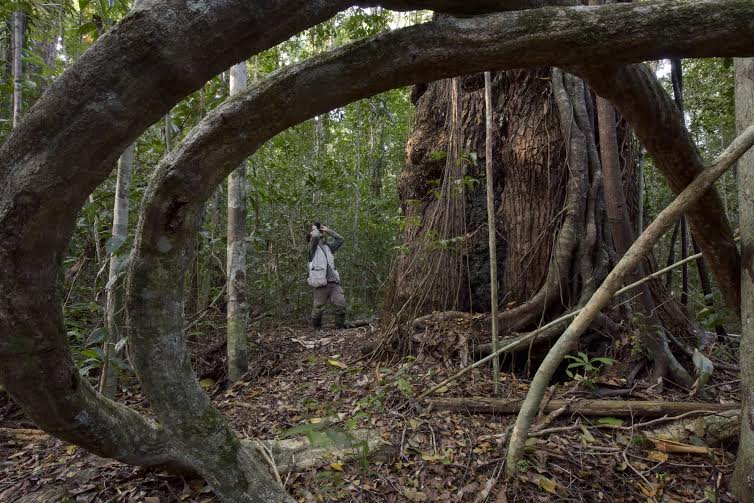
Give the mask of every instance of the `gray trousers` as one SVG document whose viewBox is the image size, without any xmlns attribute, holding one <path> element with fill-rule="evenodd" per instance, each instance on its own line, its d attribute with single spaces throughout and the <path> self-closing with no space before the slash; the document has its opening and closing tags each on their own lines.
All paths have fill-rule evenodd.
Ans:
<svg viewBox="0 0 754 503">
<path fill-rule="evenodd" d="M 335 306 L 335 312 L 338 314 L 345 314 L 347 304 L 342 285 L 332 282 L 325 286 L 313 289 L 313 304 L 312 317 L 315 318 L 321 317 L 324 311 L 325 305 L 329 302 Z"/>
</svg>

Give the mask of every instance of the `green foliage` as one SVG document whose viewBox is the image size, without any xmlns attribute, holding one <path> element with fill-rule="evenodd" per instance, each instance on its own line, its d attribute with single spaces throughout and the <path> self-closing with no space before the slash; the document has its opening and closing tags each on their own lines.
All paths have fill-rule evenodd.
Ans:
<svg viewBox="0 0 754 503">
<path fill-rule="evenodd" d="M 705 163 L 711 162 L 735 138 L 734 80 L 732 60 L 724 58 L 686 59 L 682 60 L 683 74 L 685 121 Z M 689 279 L 691 288 L 689 310 L 699 324 L 710 330 L 721 322 L 735 330 L 739 325 L 738 317 L 720 308 L 719 293 L 713 285 L 714 306 L 707 309 L 709 301 L 704 298 L 695 265 L 692 261 L 689 265 Z M 675 195 L 669 188 L 664 178 L 657 170 L 650 156 L 645 158 L 645 205 L 648 222 L 674 199 Z M 738 197 L 734 173 L 730 170 L 721 177 L 716 186 L 733 229 L 738 227 Z M 664 265 L 669 255 L 671 233 L 669 231 L 653 251 L 659 265 Z M 669 63 L 663 61 L 657 74 L 666 75 L 661 80 L 669 95 L 674 96 L 669 76 Z M 682 268 L 673 270 L 673 293 L 676 298 L 680 297 Z M 681 258 L 679 236 L 676 246 L 675 261 Z"/>
<path fill-rule="evenodd" d="M 285 131 L 261 147 L 248 162 L 248 282 L 251 305 L 275 317 L 304 319 L 310 309 L 311 293 L 306 281 L 306 233 L 312 221 L 321 220 L 344 236 L 347 242 L 336 258 L 353 317 L 371 314 L 380 301 L 393 256 L 400 251 L 400 233 L 414 221 L 401 213 L 395 188 L 397 177 L 403 166 L 403 151 L 413 112 L 407 89 L 399 89 L 338 109 Z M 95 374 L 100 356 L 87 343 L 87 333 L 103 323 L 108 271 L 107 255 L 118 254 L 120 277 L 126 272 L 139 206 L 154 168 L 166 154 L 164 123 L 162 119 L 144 131 L 136 142 L 130 197 L 129 236 L 124 240 L 111 238 L 115 172 L 97 188 L 81 210 L 64 265 L 67 321 L 74 352 L 85 351 L 77 361 L 88 374 Z M 76 60 L 101 34 L 130 11 L 131 1 L 75 0 L 59 4 L 19 3 L 29 16 L 25 52 L 25 74 L 30 83 L 24 94 L 24 110 L 28 109 L 52 81 Z M 250 80 L 260 79 L 273 72 L 341 44 L 424 19 L 427 13 L 398 14 L 380 9 L 351 9 L 248 60 Z M 225 198 L 222 186 L 205 207 L 205 216 L 195 249 L 196 255 L 186 277 L 186 314 L 190 319 L 200 312 L 199 291 L 203 289 L 208 302 L 218 298 L 215 307 L 222 309 L 225 278 Z M 177 104 L 171 111 L 175 144 L 179 143 L 200 120 L 228 98 L 228 77 L 225 71 Z M 46 61 L 39 42 L 49 35 L 62 35 L 53 62 Z M 10 47 L 10 33 L 0 24 L 0 47 Z M 11 78 L 0 78 L 0 89 L 7 97 L 12 93 Z M 10 100 L 0 102 L 0 119 L 10 116 Z M 8 134 L 9 123 L 0 120 L 0 142 Z M 205 331 L 193 326 L 188 337 L 201 337 Z M 211 316 L 201 322 L 216 332 Z M 94 243 L 95 230 L 101 241 Z"/>
<path fill-rule="evenodd" d="M 564 357 L 572 362 L 566 368 L 566 374 L 571 378 L 578 381 L 583 382 L 589 386 L 594 388 L 594 381 L 603 365 L 612 365 L 616 361 L 606 357 L 598 357 L 590 358 L 585 352 L 578 352 L 576 356 L 570 355 Z M 574 370 L 581 371 L 581 374 L 573 372 Z"/>
</svg>

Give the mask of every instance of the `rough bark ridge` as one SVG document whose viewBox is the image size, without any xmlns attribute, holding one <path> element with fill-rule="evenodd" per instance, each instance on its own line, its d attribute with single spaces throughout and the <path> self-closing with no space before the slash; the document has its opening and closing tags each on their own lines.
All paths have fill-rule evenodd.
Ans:
<svg viewBox="0 0 754 503">
<path fill-rule="evenodd" d="M 496 230 L 502 238 L 498 251 L 499 285 L 504 302 L 513 307 L 501 315 L 502 327 L 505 332 L 532 326 L 552 315 L 577 305 L 595 289 L 594 283 L 607 275 L 608 256 L 605 246 L 601 171 L 593 138 L 593 128 L 587 112 L 587 97 L 581 81 L 554 71 L 551 84 L 549 69 L 496 73 L 494 87 L 497 137 L 493 148 L 496 185 Z M 448 101 L 437 90 L 441 82 L 428 85 L 418 102 L 415 131 L 408 142 L 406 168 L 399 181 L 404 211 L 416 224 L 406 230 L 406 241 L 421 239 L 427 232 L 427 212 L 432 209 L 431 184 L 434 152 L 446 144 L 444 124 L 439 120 Z M 466 198 L 469 282 L 471 286 L 462 305 L 487 312 L 489 304 L 489 256 L 486 237 L 486 202 L 484 186 L 478 183 Z M 481 75 L 465 77 L 465 86 L 469 91 L 464 101 L 464 147 L 470 157 L 485 151 L 484 97 Z M 403 271 L 421 259 L 409 245 L 410 253 L 397 261 L 393 273 L 404 281 L 393 282 L 394 296 L 409 298 L 421 289 Z M 446 306 L 427 303 L 411 314 L 419 315 L 432 310 L 441 310 Z M 469 167 L 468 177 L 483 177 L 482 162 Z M 395 306 L 394 301 L 385 305 L 388 312 Z"/>
<path fill-rule="evenodd" d="M 400 257 L 405 265 L 393 273 L 391 282 L 396 286 L 388 291 L 401 291 L 401 295 L 389 295 L 387 302 L 394 308 L 389 313 L 404 313 L 409 317 L 421 314 L 424 309 L 464 310 L 468 304 L 468 295 L 466 291 L 467 275 L 465 264 L 466 253 L 467 213 L 465 209 L 465 177 L 468 173 L 468 161 L 465 152 L 465 123 L 468 119 L 467 108 L 463 106 L 467 94 L 462 90 L 461 79 L 457 77 L 438 82 L 436 90 L 445 106 L 434 118 L 442 123 L 443 141 L 434 149 L 425 153 L 432 159 L 436 169 L 428 175 L 423 196 L 412 202 L 414 206 L 423 203 L 421 225 L 410 224 L 416 215 L 408 205 L 404 206 L 404 213 L 409 224 L 406 229 L 408 253 Z M 402 293 L 403 288 L 409 289 L 406 293 Z"/>
<path fill-rule="evenodd" d="M 80 379 L 67 349 L 57 281 L 60 264 L 78 209 L 92 189 L 106 177 L 117 155 L 180 99 L 215 74 L 248 55 L 267 48 L 334 14 L 348 2 L 281 0 L 274 2 L 231 1 L 206 7 L 172 0 L 146 2 L 96 42 L 98 43 L 53 84 L 0 149 L 0 359 L 0 381 L 43 429 L 101 455 L 136 464 L 163 465 L 198 471 L 194 450 L 181 452 L 180 435 L 173 436 L 130 409 L 104 399 Z M 516 13 L 427 25 L 369 40 L 297 68 L 302 74 L 287 69 L 259 88 L 270 94 L 247 94 L 204 122 L 191 137 L 190 146 L 172 153 L 168 165 L 155 179 L 147 214 L 151 257 L 179 254 L 186 232 L 192 239 L 201 205 L 221 179 L 273 133 L 328 109 L 397 86 L 498 67 L 579 63 L 584 57 L 630 62 L 670 55 L 686 56 L 747 56 L 752 47 L 751 2 L 690 2 L 680 1 L 576 10 L 548 9 L 537 15 Z M 187 262 L 154 262 L 163 282 L 147 285 L 141 312 L 159 315 L 142 319 L 146 326 L 143 376 L 160 377 L 149 373 L 151 363 L 174 373 L 165 388 L 192 378 L 183 351 L 170 352 L 182 343 L 180 312 L 182 290 L 170 283 Z M 232 452 L 235 436 L 202 431 L 216 439 L 225 435 Z M 225 459 L 198 457 L 205 468 Z M 158 336 L 174 342 L 149 344 L 149 338 Z M 81 132 L 93 129 L 103 132 L 94 138 Z M 308 71 L 327 66 L 325 74 Z M 162 396 L 157 392 L 149 397 L 156 403 Z M 218 27 L 223 27 L 222 39 L 216 39 Z M 242 103 L 252 104 L 251 110 L 242 110 Z M 225 124 L 220 113 L 230 114 Z M 194 398 L 202 390 L 188 391 Z"/>
<path fill-rule="evenodd" d="M 549 70 L 499 72 L 493 75 L 492 91 L 496 134 L 493 140 L 495 184 L 496 229 L 501 238 L 497 245 L 500 298 L 503 303 L 524 301 L 537 291 L 544 280 L 554 235 L 562 218 L 559 214 L 565 195 L 565 176 L 563 139 L 554 109 L 548 80 Z M 416 96 L 415 128 L 408 140 L 406 150 L 407 164 L 399 179 L 398 186 L 403 211 L 409 223 L 404 234 L 404 242 L 409 243 L 425 232 L 426 219 L 433 197 L 433 181 L 441 178 L 445 162 L 437 159 L 436 153 L 446 151 L 448 102 L 444 82 L 435 82 L 428 85 L 420 96 Z M 470 185 L 466 196 L 467 244 L 470 274 L 465 279 L 471 286 L 471 291 L 465 290 L 459 308 L 487 312 L 489 304 L 489 264 L 486 235 L 482 228 L 486 223 L 486 196 L 483 182 Z M 484 101 L 481 75 L 464 77 L 462 106 L 463 150 L 477 157 L 477 163 L 467 166 L 467 175 L 477 182 L 484 177 L 485 150 Z M 415 285 L 405 281 L 393 285 L 393 296 L 400 300 L 385 304 L 387 312 L 393 310 L 414 294 Z M 399 258 L 392 275 L 400 275 L 417 257 L 410 255 Z M 445 306 L 430 304 L 414 314 L 420 315 Z"/>
</svg>

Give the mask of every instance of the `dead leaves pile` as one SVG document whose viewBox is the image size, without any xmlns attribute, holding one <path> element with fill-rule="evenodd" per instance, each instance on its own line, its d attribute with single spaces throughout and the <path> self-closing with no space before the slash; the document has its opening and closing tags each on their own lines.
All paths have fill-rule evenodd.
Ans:
<svg viewBox="0 0 754 503">
<path fill-rule="evenodd" d="M 430 350 L 423 359 L 407 358 L 392 364 L 363 360 L 359 348 L 380 336 L 369 327 L 358 329 L 319 332 L 271 330 L 254 336 L 258 347 L 272 349 L 274 364 L 223 390 L 221 382 L 204 382 L 211 397 L 241 435 L 260 438 L 278 438 L 295 427 L 327 437 L 330 431 L 346 432 L 357 428 L 370 430 L 395 446 L 393 454 L 385 458 L 330 459 L 318 468 L 282 475 L 287 488 L 300 502 L 353 501 L 376 502 L 523 502 L 548 501 L 645 502 L 726 501 L 726 480 L 732 468 L 731 454 L 712 446 L 677 445 L 656 439 L 648 440 L 638 432 L 615 431 L 597 427 L 598 421 L 564 415 L 546 427 L 569 426 L 581 420 L 581 428 L 530 438 L 524 467 L 517 478 L 507 482 L 501 475 L 509 426 L 516 417 L 471 415 L 426 410 L 412 398 L 453 371 L 442 362 L 447 356 L 443 350 L 434 358 Z M 44 436 L 19 442 L 0 437 L 0 501 L 17 501 L 22 495 L 42 497 L 34 501 L 51 501 L 49 490 L 63 490 L 71 501 L 158 502 L 204 502 L 217 501 L 202 480 L 190 480 L 101 459 Z M 443 391 L 455 396 L 489 395 L 491 391 L 488 369 L 482 367 Z M 522 399 L 529 386 L 510 374 L 502 382 L 509 399 Z M 0 417 L 0 427 L 28 427 L 17 414 Z"/>
</svg>

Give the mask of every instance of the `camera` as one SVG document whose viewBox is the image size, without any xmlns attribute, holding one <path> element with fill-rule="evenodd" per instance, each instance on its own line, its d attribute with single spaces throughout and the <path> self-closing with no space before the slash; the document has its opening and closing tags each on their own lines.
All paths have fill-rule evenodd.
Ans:
<svg viewBox="0 0 754 503">
<path fill-rule="evenodd" d="M 319 222 L 315 222 L 314 225 L 318 230 L 321 230 L 321 223 Z"/>
</svg>

